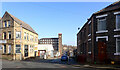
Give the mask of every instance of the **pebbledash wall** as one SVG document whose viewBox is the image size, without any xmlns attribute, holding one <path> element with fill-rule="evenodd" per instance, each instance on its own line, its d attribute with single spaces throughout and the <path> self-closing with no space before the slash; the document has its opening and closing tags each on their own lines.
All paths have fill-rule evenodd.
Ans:
<svg viewBox="0 0 120 70">
<path fill-rule="evenodd" d="M 115 61 L 116 63 L 120 63 L 120 1 L 119 1 L 117 2 L 116 2 L 97 12 L 92 14 L 92 15 L 81 29 L 78 33 L 77 36 L 77 52 L 78 56 L 84 56 L 85 60 L 85 61 L 90 62 L 105 62 L 110 63 L 111 61 Z"/>
<path fill-rule="evenodd" d="M 38 35 L 29 25 L 15 17 L 9 13 L 7 12 L 6 11 L 2 18 L 2 22 L 1 25 L 2 25 L 0 29 L 1 29 L 0 41 L 0 45 L 2 48 L 2 54 L 3 58 L 16 60 L 20 60 L 25 59 L 29 57 L 33 57 L 37 56 L 38 52 L 36 47 L 38 46 Z"/>
</svg>

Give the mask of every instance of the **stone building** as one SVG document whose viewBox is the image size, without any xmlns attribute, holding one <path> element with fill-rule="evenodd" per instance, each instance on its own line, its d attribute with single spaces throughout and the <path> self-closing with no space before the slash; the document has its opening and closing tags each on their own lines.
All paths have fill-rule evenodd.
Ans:
<svg viewBox="0 0 120 70">
<path fill-rule="evenodd" d="M 92 15 L 80 30 L 77 35 L 77 49 L 78 59 L 80 59 L 84 58 L 84 61 L 92 62 L 96 62 L 100 63 L 103 62 L 110 63 L 111 61 L 115 61 L 115 63 L 120 63 L 120 1 L 119 1 L 117 2 L 116 2 L 110 5 L 99 11 L 92 14 Z"/>
<path fill-rule="evenodd" d="M 38 49 L 38 52 L 39 53 L 38 56 L 40 56 L 40 54 L 42 54 L 43 51 L 43 54 L 47 53 L 51 55 L 47 55 L 52 57 L 54 57 L 54 56 L 61 56 L 62 55 L 62 34 L 60 33 L 58 34 L 58 38 L 41 38 L 41 39 L 39 39 L 39 43 L 38 43 L 39 45 L 38 46 L 39 49 Z M 50 51 L 47 51 L 49 49 Z M 46 48 L 45 47 L 46 47 Z M 44 49 L 43 49 L 44 48 Z M 50 49 L 51 49 L 51 50 Z M 41 53 L 40 52 L 41 52 Z M 49 53 L 48 52 L 49 52 Z M 50 53 L 51 53 L 51 54 Z M 53 54 L 53 55 L 52 55 Z"/>
<path fill-rule="evenodd" d="M 38 35 L 29 25 L 15 17 L 9 13 L 7 12 L 6 11 L 2 18 L 2 21 L 0 31 L 1 29 L 0 38 L 0 46 L 2 46 L 2 55 L 4 59 L 5 57 L 11 59 L 16 60 L 20 60 L 25 59 L 29 57 L 33 57 L 37 56 L 37 48 L 36 48 L 38 45 Z"/>
</svg>

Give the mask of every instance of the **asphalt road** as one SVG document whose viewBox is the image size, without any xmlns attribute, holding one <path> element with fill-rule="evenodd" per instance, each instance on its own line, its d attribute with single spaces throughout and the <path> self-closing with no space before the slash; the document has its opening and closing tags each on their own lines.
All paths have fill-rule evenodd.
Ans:
<svg viewBox="0 0 120 70">
<path fill-rule="evenodd" d="M 72 59 L 69 60 L 69 62 L 65 61 L 61 61 L 60 59 L 51 59 L 47 60 L 39 59 L 28 59 L 30 60 L 20 61 L 16 61 L 2 60 L 2 68 L 64 68 L 61 70 L 67 69 L 65 68 L 70 68 L 67 70 L 73 70 L 74 67 L 74 70 L 115 70 L 113 69 L 109 69 L 99 68 L 95 68 L 91 67 L 88 65 L 81 65 L 77 64 L 77 62 Z"/>
<path fill-rule="evenodd" d="M 70 65 L 72 64 L 70 63 L 75 64 L 77 63 L 73 61 L 75 60 L 70 60 L 69 62 L 65 61 L 61 61 L 60 59 L 53 59 L 49 60 L 39 59 L 28 59 L 30 60 L 20 61 L 14 61 L 2 60 L 2 68 L 74 68 L 74 66 Z"/>
</svg>

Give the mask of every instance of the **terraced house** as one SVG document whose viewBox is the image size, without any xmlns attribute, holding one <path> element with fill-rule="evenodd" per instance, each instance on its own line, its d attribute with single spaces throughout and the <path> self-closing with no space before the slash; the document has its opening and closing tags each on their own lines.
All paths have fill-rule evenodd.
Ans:
<svg viewBox="0 0 120 70">
<path fill-rule="evenodd" d="M 2 21 L 0 31 L 1 29 L 0 38 L 0 45 L 2 48 L 2 56 L 3 58 L 7 58 L 15 60 L 19 60 L 28 58 L 29 57 L 33 57 L 37 56 L 38 52 L 37 53 L 37 48 L 36 48 L 38 45 L 38 35 L 29 25 L 15 17 L 9 13 L 7 12 L 6 11 L 2 18 Z"/>
<path fill-rule="evenodd" d="M 103 62 L 110 63 L 111 61 L 115 61 L 115 63 L 120 63 L 120 1 L 116 2 L 95 13 L 92 14 L 92 15 L 84 25 L 78 33 L 77 36 L 77 49 L 78 59 L 82 59 L 78 61 L 81 61 L 82 60 L 90 62 L 95 62 L 102 63 L 100 62 L 105 63 Z"/>
</svg>

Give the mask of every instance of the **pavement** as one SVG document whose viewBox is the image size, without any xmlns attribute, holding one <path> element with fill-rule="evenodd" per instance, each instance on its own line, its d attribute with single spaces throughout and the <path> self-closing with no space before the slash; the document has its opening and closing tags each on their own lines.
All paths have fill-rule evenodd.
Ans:
<svg viewBox="0 0 120 70">
<path fill-rule="evenodd" d="M 48 60 L 40 59 L 32 59 L 21 61 L 16 61 L 2 60 L 2 68 L 70 68 L 71 69 L 72 68 L 86 70 L 102 70 L 100 69 L 105 70 L 120 70 L 119 66 L 118 68 L 116 68 L 111 66 L 107 66 L 101 65 L 103 66 L 99 65 L 95 65 L 83 64 L 79 64 L 74 60 L 72 58 L 68 61 L 70 62 L 64 61 L 59 60 L 61 59 L 46 59 Z"/>
</svg>

